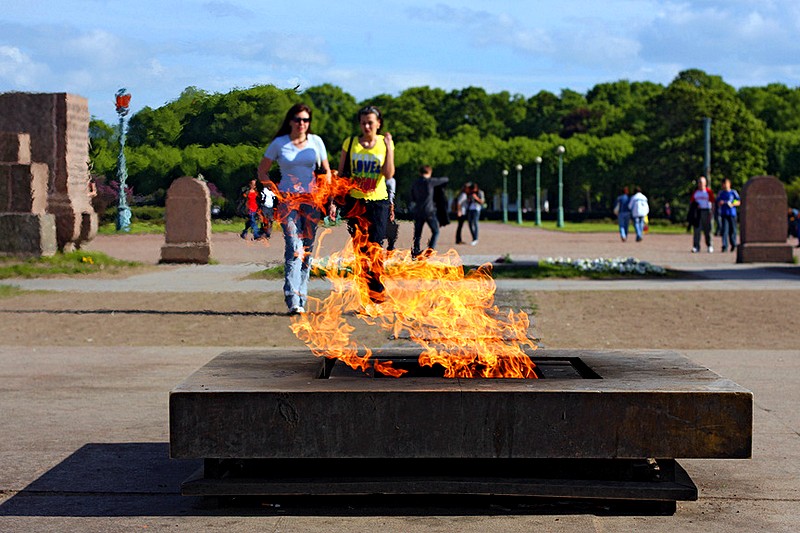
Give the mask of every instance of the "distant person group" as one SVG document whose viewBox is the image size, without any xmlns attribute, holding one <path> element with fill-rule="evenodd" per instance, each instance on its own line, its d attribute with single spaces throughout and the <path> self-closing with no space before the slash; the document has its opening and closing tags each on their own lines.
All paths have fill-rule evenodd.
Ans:
<svg viewBox="0 0 800 533">
<path fill-rule="evenodd" d="M 699 253 L 702 237 L 708 253 L 713 253 L 712 226 L 715 220 L 717 225 L 717 235 L 721 236 L 722 252 L 735 251 L 737 246 L 737 209 L 742 203 L 738 192 L 732 188 L 730 179 L 726 178 L 722 179 L 722 188 L 716 195 L 707 185 L 706 176 L 700 176 L 696 181 L 696 187 L 690 195 L 687 216 L 688 229 L 693 233 L 692 253 Z M 647 199 L 640 187 L 636 187 L 635 194 L 631 196 L 628 187 L 623 187 L 621 194 L 615 200 L 613 210 L 618 219 L 619 235 L 623 242 L 627 241 L 630 223 L 633 222 L 637 242 L 641 241 L 648 226 L 648 217 L 650 210 Z M 666 210 L 672 208 L 667 204 Z"/>
</svg>

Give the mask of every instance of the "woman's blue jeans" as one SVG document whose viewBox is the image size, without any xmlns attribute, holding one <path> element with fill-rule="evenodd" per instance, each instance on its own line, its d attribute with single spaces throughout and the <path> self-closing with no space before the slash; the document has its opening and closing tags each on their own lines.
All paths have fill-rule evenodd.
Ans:
<svg viewBox="0 0 800 533">
<path fill-rule="evenodd" d="M 618 214 L 618 218 L 619 232 L 622 239 L 627 239 L 631 217 L 630 210 L 625 212 L 621 212 Z"/>
<path fill-rule="evenodd" d="M 317 226 L 320 219 L 320 211 L 311 204 L 299 204 L 291 210 L 286 203 L 280 203 L 278 209 L 278 214 L 283 231 L 285 243 L 284 264 L 285 274 L 284 293 L 286 305 L 290 309 L 300 306 L 305 307 L 307 299 L 311 257 Z"/>
</svg>

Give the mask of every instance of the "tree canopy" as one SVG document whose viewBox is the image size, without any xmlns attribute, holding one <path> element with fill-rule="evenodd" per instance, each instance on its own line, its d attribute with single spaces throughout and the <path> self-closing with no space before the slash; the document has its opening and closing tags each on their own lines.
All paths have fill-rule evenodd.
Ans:
<svg viewBox="0 0 800 533">
<path fill-rule="evenodd" d="M 301 92 L 264 85 L 212 94 L 192 86 L 185 89 L 176 99 L 156 109 L 144 107 L 129 119 L 126 154 L 129 165 L 129 183 L 140 196 L 166 189 L 176 177 L 201 173 L 228 197 L 235 196 L 243 182 L 253 176 L 260 158 L 290 105 L 302 100 L 314 109 L 312 130 L 324 139 L 335 169 L 343 139 L 358 130 L 354 115 L 362 104 L 377 105 L 383 112 L 385 129 L 392 132 L 396 142 L 398 193 L 402 200 L 420 164 L 431 164 L 436 175 L 449 175 L 454 188 L 466 181 L 477 181 L 489 195 L 502 189 L 502 170 L 523 166 L 524 196 L 531 197 L 536 157 L 541 157 L 542 186 L 552 196 L 557 190 L 557 146 L 565 145 L 564 164 L 565 207 L 568 212 L 579 210 L 607 212 L 621 186 L 641 185 L 657 212 L 666 201 L 679 206 L 703 170 L 704 148 L 703 118 L 712 119 L 711 184 L 715 188 L 723 177 L 731 178 L 735 187 L 741 187 L 750 177 L 768 172 L 788 183 L 800 179 L 800 89 L 779 84 L 735 89 L 720 77 L 694 69 L 681 72 L 669 85 L 623 80 L 598 84 L 584 94 L 565 88 L 558 94 L 541 90 L 530 97 L 506 92 L 490 93 L 477 86 L 448 91 L 425 86 L 406 89 L 396 96 L 380 94 L 361 102 L 331 83 L 310 87 Z M 115 174 L 118 128 L 93 119 L 90 130 L 93 171 L 113 179 Z"/>
</svg>

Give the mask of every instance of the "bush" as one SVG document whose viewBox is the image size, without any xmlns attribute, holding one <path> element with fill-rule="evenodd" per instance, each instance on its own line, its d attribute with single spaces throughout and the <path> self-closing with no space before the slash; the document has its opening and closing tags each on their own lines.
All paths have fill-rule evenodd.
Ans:
<svg viewBox="0 0 800 533">
<path fill-rule="evenodd" d="M 131 206 L 131 220 L 141 222 L 145 221 L 155 223 L 164 223 L 164 218 L 165 208 L 156 206 Z M 118 207 L 116 206 L 107 209 L 101 218 L 100 224 L 115 223 L 117 219 Z"/>
</svg>

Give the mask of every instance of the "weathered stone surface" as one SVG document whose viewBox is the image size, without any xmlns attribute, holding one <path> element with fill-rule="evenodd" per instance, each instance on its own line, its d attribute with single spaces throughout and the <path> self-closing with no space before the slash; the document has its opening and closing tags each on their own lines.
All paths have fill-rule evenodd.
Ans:
<svg viewBox="0 0 800 533">
<path fill-rule="evenodd" d="M 211 255 L 211 228 L 210 209 L 211 203 L 209 190 L 204 181 L 190 177 L 181 177 L 173 182 L 167 192 L 165 216 L 165 244 L 162 248 L 161 262 L 194 263 L 208 263 Z"/>
<path fill-rule="evenodd" d="M 0 253 L 14 255 L 53 256 L 57 250 L 55 217 L 51 214 L 0 213 Z"/>
<path fill-rule="evenodd" d="M 89 113 L 87 100 L 77 95 L 62 93 L 2 93 L 0 97 L 0 131 L 27 133 L 30 137 L 31 160 L 47 164 L 49 171 L 47 212 L 56 215 L 57 238 L 59 247 L 66 250 L 76 247 L 95 236 L 97 220 L 84 224 L 86 219 L 97 218 L 88 196 L 89 170 L 88 137 Z"/>
<path fill-rule="evenodd" d="M 30 135 L 26 133 L 22 133 L 0 132 L 0 163 L 31 164 L 31 152 Z"/>
<path fill-rule="evenodd" d="M 0 165 L 0 175 L 6 170 L 8 177 L 8 195 L 7 202 L 3 195 L 4 191 L 0 189 L 0 204 L 5 212 L 41 214 L 46 213 L 47 203 L 47 190 L 48 170 L 47 165 L 40 163 Z"/>
<path fill-rule="evenodd" d="M 766 262 L 792 262 L 792 248 L 786 243 L 787 233 L 787 197 L 783 184 L 773 176 L 757 176 L 750 179 L 745 185 L 742 192 L 742 204 L 740 209 L 741 243 L 737 250 L 737 263 Z"/>
<path fill-rule="evenodd" d="M 211 258 L 211 249 L 210 244 L 196 243 L 180 243 L 178 244 L 166 244 L 162 246 L 160 262 L 165 263 L 183 263 L 208 264 Z"/>
<path fill-rule="evenodd" d="M 177 458 L 295 458 L 299 459 L 350 458 L 562 458 L 566 459 L 677 458 L 746 458 L 752 454 L 752 393 L 674 353 L 658 351 L 639 353 L 553 350 L 539 353 L 551 357 L 578 357 L 603 379 L 517 379 L 369 378 L 359 375 L 318 379 L 322 362 L 303 350 L 284 350 L 284 357 L 265 351 L 221 354 L 174 389 L 170 396 L 170 454 Z M 380 355 L 387 358 L 418 354 L 418 349 L 393 348 Z"/>
</svg>

